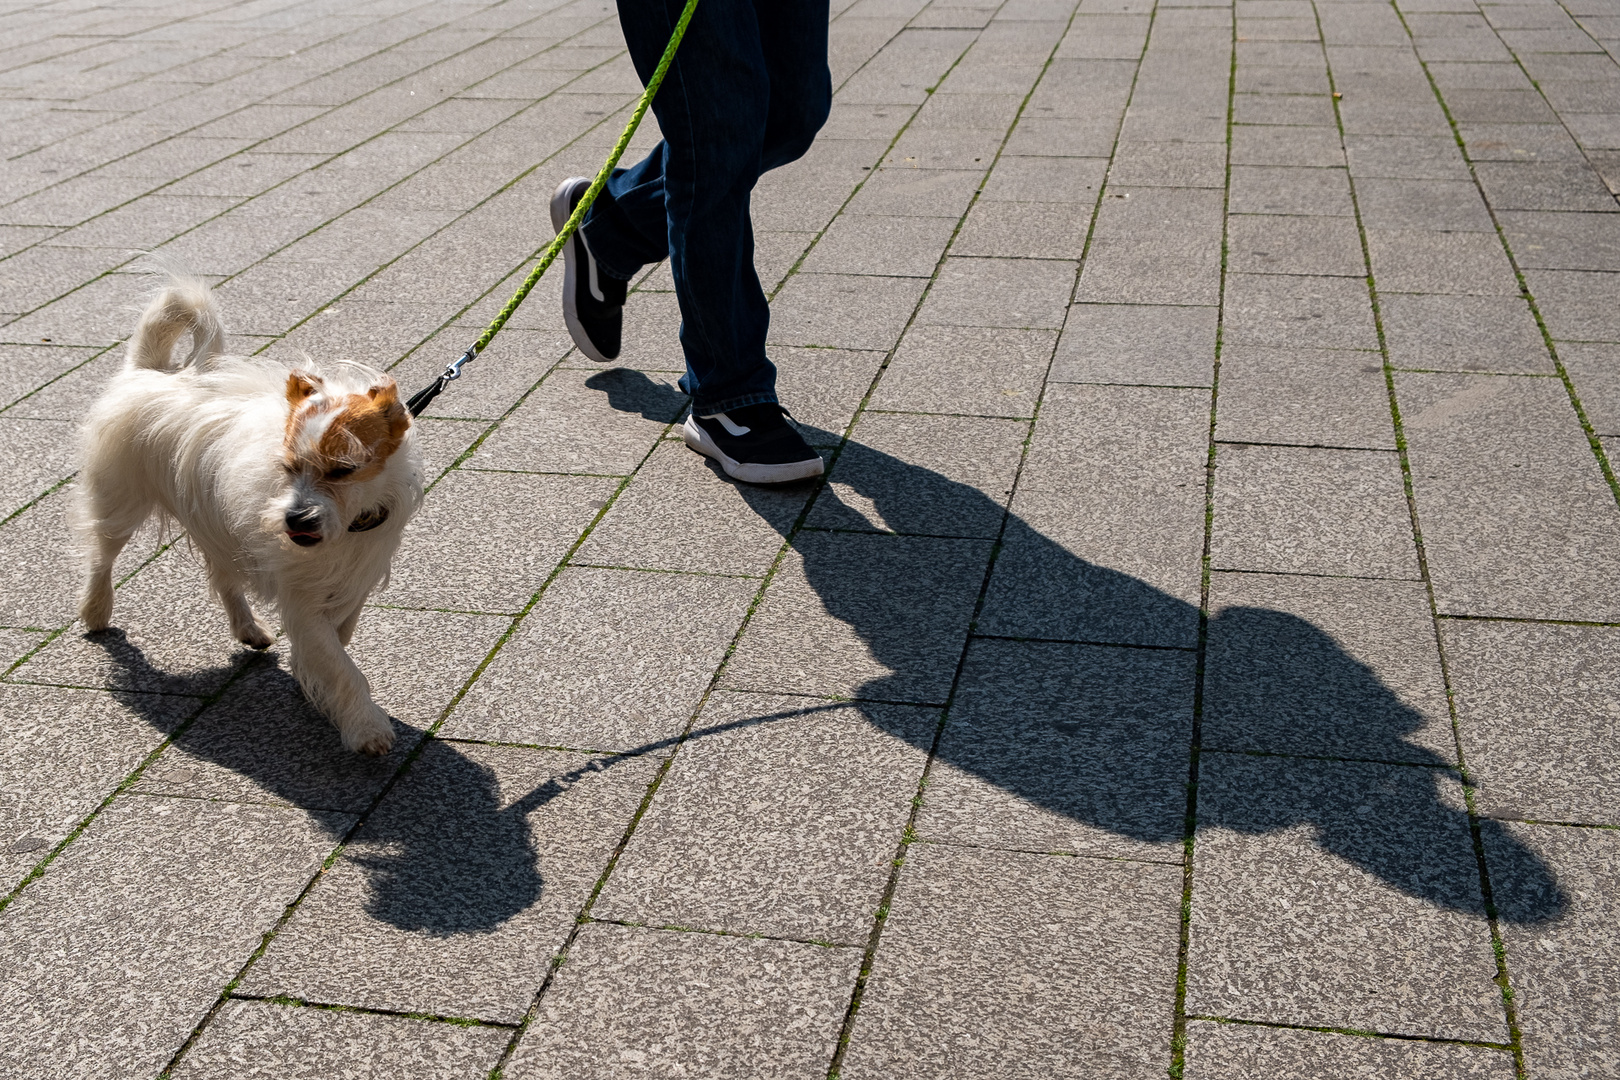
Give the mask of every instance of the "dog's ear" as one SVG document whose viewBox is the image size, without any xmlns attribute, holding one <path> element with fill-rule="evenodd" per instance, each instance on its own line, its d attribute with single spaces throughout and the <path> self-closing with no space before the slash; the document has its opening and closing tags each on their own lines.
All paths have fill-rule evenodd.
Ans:
<svg viewBox="0 0 1620 1080">
<path fill-rule="evenodd" d="M 295 370 L 289 373 L 285 392 L 289 405 L 295 409 L 304 401 L 321 390 L 324 385 L 320 377 L 305 371 Z"/>
<path fill-rule="evenodd" d="M 410 426 L 411 420 L 407 408 L 399 401 L 397 383 L 391 378 L 384 376 L 382 380 L 369 388 L 367 393 L 377 409 L 387 420 L 389 427 L 389 439 L 398 440 Z"/>
</svg>

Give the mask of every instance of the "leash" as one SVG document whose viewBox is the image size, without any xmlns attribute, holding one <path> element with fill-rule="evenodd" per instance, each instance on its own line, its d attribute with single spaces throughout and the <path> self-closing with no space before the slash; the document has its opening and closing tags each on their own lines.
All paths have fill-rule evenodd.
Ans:
<svg viewBox="0 0 1620 1080">
<path fill-rule="evenodd" d="M 638 101 L 632 116 L 607 159 L 565 224 L 526 279 L 472 346 L 461 356 L 449 364 L 433 383 L 419 391 L 408 400 L 407 407 L 412 417 L 417 417 L 438 396 L 448 383 L 460 377 L 464 366 L 478 356 L 502 328 L 573 236 L 612 173 L 659 89 L 695 10 L 698 0 L 687 0 L 662 56 Z"/>
</svg>

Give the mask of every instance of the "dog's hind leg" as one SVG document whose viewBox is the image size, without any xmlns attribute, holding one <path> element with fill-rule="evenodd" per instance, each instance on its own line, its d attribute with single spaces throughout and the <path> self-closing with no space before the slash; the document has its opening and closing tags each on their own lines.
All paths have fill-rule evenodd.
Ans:
<svg viewBox="0 0 1620 1080">
<path fill-rule="evenodd" d="M 283 621 L 290 647 L 290 668 L 307 696 L 339 729 L 344 746 L 350 750 L 373 755 L 386 754 L 394 740 L 393 727 L 386 713 L 373 702 L 368 682 L 344 649 L 339 637 L 339 628 L 325 613 L 300 611 L 295 604 L 283 603 Z"/>
<path fill-rule="evenodd" d="M 98 534 L 93 538 L 89 570 L 79 601 L 79 616 L 88 631 L 96 632 L 107 629 L 110 624 L 115 600 L 112 572 L 117 556 L 128 542 L 129 536 L 108 536 Z"/>
<path fill-rule="evenodd" d="M 235 640 L 258 650 L 268 649 L 273 643 L 275 637 L 258 617 L 252 607 L 244 587 L 234 575 L 220 571 L 212 560 L 207 560 L 207 571 L 210 587 L 226 612 Z"/>
<path fill-rule="evenodd" d="M 152 504 L 129 493 L 108 496 L 105 490 L 88 489 L 77 507 L 75 529 L 81 547 L 88 560 L 88 572 L 79 601 L 79 615 L 87 630 L 94 632 L 104 630 L 110 625 L 114 603 L 113 572 L 117 557 L 151 512 Z"/>
</svg>

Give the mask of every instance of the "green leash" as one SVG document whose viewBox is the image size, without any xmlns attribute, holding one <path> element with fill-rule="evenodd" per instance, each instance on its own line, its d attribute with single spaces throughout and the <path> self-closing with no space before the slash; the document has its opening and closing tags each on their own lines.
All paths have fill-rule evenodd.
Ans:
<svg viewBox="0 0 1620 1080">
<path fill-rule="evenodd" d="M 503 327 L 573 236 L 609 178 L 638 127 L 663 81 L 695 10 L 698 0 L 687 0 L 657 67 L 648 82 L 625 129 L 621 134 L 607 159 L 565 224 L 526 279 L 472 346 L 460 357 L 447 366 L 434 382 L 411 397 L 406 406 L 413 417 L 417 416 L 435 399 L 448 383 L 460 377 L 463 366 L 477 357 Z"/>
</svg>

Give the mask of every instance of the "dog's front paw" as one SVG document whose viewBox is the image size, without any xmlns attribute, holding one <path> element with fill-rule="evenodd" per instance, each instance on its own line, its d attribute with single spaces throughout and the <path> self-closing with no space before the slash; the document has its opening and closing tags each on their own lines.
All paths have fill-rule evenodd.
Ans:
<svg viewBox="0 0 1620 1080">
<path fill-rule="evenodd" d="M 372 715 L 351 720 L 340 728 L 343 744 L 347 750 L 371 756 L 381 756 L 387 754 L 395 741 L 394 729 L 386 713 L 373 705 Z"/>
</svg>

